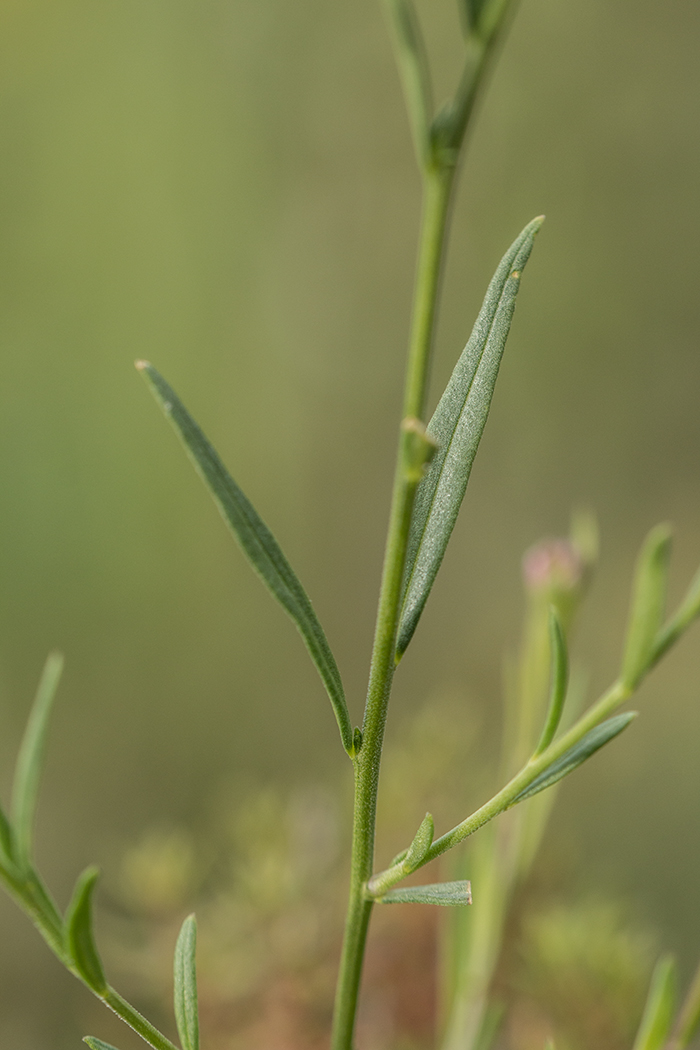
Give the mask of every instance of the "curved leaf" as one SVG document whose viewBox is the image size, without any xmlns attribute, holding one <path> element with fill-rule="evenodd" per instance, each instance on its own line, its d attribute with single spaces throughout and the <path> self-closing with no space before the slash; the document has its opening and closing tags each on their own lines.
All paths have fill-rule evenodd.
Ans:
<svg viewBox="0 0 700 1050">
<path fill-rule="evenodd" d="M 670 1030 L 675 1007 L 676 991 L 676 964 L 672 956 L 668 955 L 660 959 L 654 970 L 641 1024 L 632 1050 L 662 1050 Z"/>
<path fill-rule="evenodd" d="M 598 750 L 625 729 L 636 716 L 637 712 L 629 712 L 612 717 L 591 730 L 576 744 L 569 749 L 538 776 L 522 791 L 513 799 L 508 808 L 531 797 L 552 785 L 582 764 Z"/>
<path fill-rule="evenodd" d="M 660 525 L 652 529 L 645 541 L 638 558 L 621 677 L 623 682 L 630 690 L 634 689 L 654 661 L 654 644 L 662 624 L 665 604 L 671 543 L 671 534 L 667 525 Z"/>
<path fill-rule="evenodd" d="M 116 1048 L 109 1044 L 95 1037 L 87 1036 L 83 1038 L 83 1042 L 87 1044 L 90 1050 L 116 1050 Z"/>
<path fill-rule="evenodd" d="M 199 1031 L 196 968 L 196 921 L 194 915 L 190 915 L 183 922 L 176 945 L 174 960 L 174 1009 L 179 1036 L 184 1050 L 199 1050 Z"/>
<path fill-rule="evenodd" d="M 432 843 L 434 835 L 434 821 L 430 812 L 426 814 L 402 860 L 405 869 L 409 873 L 420 867 Z"/>
<path fill-rule="evenodd" d="M 550 609 L 549 629 L 550 633 L 551 659 L 552 666 L 550 694 L 547 714 L 539 743 L 534 754 L 537 756 L 544 752 L 554 738 L 562 715 L 568 683 L 568 656 L 566 643 L 559 616 L 553 605 Z"/>
<path fill-rule="evenodd" d="M 339 727 L 343 745 L 349 754 L 353 755 L 353 733 L 338 667 L 310 600 L 275 539 L 250 502 L 229 474 L 218 454 L 170 386 L 149 362 L 139 361 L 136 366 L 146 380 L 156 400 L 180 437 L 195 468 L 209 490 L 218 508 L 252 566 L 274 596 L 285 609 L 300 632 L 329 695 Z"/>
<path fill-rule="evenodd" d="M 427 429 L 428 434 L 437 441 L 438 450 L 417 490 L 411 525 L 404 577 L 403 598 L 397 641 L 397 660 L 409 644 L 441 563 L 465 493 L 471 469 L 486 421 L 502 355 L 510 328 L 522 271 L 529 257 L 535 236 L 544 219 L 539 216 L 525 228 L 503 258 L 490 284 L 475 326 Z"/>
<path fill-rule="evenodd" d="M 100 996 L 107 991 L 107 984 L 102 964 L 95 943 L 92 926 L 92 896 L 100 871 L 92 865 L 86 869 L 78 879 L 65 917 L 66 933 L 66 947 L 76 969 L 87 985 Z"/>
</svg>

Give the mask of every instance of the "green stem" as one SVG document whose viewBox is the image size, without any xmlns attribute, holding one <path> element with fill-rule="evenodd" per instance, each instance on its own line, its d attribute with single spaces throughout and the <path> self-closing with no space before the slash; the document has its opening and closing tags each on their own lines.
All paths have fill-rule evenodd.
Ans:
<svg viewBox="0 0 700 1050">
<path fill-rule="evenodd" d="M 427 171 L 424 186 L 424 203 L 404 401 L 404 416 L 399 445 L 363 727 L 362 747 L 355 758 L 355 794 L 350 893 L 336 997 L 331 1050 L 351 1050 L 366 939 L 372 904 L 366 897 L 366 885 L 373 867 L 378 779 L 388 703 L 395 670 L 395 652 L 403 575 L 413 503 L 420 475 L 413 452 L 417 419 L 423 416 L 447 221 L 454 168 Z"/>
<path fill-rule="evenodd" d="M 109 987 L 105 995 L 100 997 L 108 1007 L 148 1043 L 157 1050 L 177 1050 L 177 1047 L 113 989 Z"/>
</svg>

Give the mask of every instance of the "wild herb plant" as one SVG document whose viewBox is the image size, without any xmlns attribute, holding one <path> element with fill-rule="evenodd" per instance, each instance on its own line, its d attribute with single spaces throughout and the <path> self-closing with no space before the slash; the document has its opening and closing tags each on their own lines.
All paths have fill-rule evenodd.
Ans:
<svg viewBox="0 0 700 1050">
<path fill-rule="evenodd" d="M 509 0 L 458 0 L 464 43 L 463 72 L 451 100 L 435 110 L 428 59 L 412 0 L 387 0 L 423 189 L 423 206 L 404 394 L 391 507 L 362 727 L 353 727 L 338 667 L 310 600 L 279 545 L 174 391 L 149 362 L 136 363 L 248 560 L 297 626 L 330 698 L 343 747 L 353 766 L 355 793 L 348 910 L 337 984 L 332 1034 L 332 1050 L 351 1050 L 367 936 L 374 905 L 423 903 L 463 909 L 473 901 L 467 878 L 422 885 L 400 883 L 489 824 L 474 855 L 475 919 L 467 936 L 462 921 L 455 930 L 447 976 L 445 1049 L 488 1047 L 494 1030 L 487 994 L 503 933 L 504 918 L 514 886 L 531 861 L 545 823 L 554 786 L 630 725 L 636 713 L 618 711 L 700 612 L 700 572 L 677 610 L 666 618 L 665 599 L 671 539 L 667 526 L 653 528 L 639 554 L 619 676 L 595 703 L 578 715 L 568 672 L 568 632 L 593 548 L 591 528 L 579 520 L 569 545 L 539 550 L 529 565 L 533 605 L 522 661 L 512 692 L 503 749 L 503 786 L 473 812 L 436 838 L 433 817 L 427 812 L 412 840 L 383 871 L 374 871 L 377 800 L 385 725 L 394 676 L 417 627 L 452 533 L 487 417 L 522 278 L 542 217 L 531 220 L 506 252 L 488 288 L 474 328 L 432 417 L 426 422 L 426 394 L 450 206 L 474 104 L 509 12 Z M 8 891 L 32 920 L 60 962 L 156 1050 L 174 1050 L 174 1044 L 109 985 L 93 934 L 92 900 L 99 872 L 91 867 L 81 874 L 65 914 L 54 902 L 33 863 L 32 830 L 49 716 L 63 661 L 54 653 L 48 659 L 17 761 L 9 819 L 0 814 L 0 874 Z M 670 959 L 660 960 L 633 1050 L 687 1047 L 700 1023 L 700 979 L 696 978 L 675 1022 L 674 969 Z M 174 952 L 174 1014 L 182 1050 L 199 1050 L 195 919 L 190 915 L 183 923 Z M 92 1050 L 112 1050 L 98 1038 L 85 1037 Z"/>
</svg>

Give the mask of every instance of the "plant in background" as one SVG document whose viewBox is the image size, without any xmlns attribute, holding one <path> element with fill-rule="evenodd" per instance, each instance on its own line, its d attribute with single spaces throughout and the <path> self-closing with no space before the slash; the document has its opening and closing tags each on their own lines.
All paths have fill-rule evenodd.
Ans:
<svg viewBox="0 0 700 1050">
<path fill-rule="evenodd" d="M 273 536 L 171 387 L 147 361 L 137 365 L 251 564 L 297 626 L 331 700 L 343 747 L 354 768 L 354 809 L 349 898 L 335 999 L 332 1050 L 351 1050 L 367 936 L 374 905 L 425 903 L 458 909 L 445 952 L 443 1039 L 445 1050 L 487 1048 L 495 1033 L 499 1010 L 488 999 L 509 904 L 536 851 L 553 798 L 552 787 L 621 733 L 636 715 L 618 711 L 700 612 L 700 573 L 676 611 L 666 619 L 665 594 L 671 541 L 668 528 L 660 525 L 649 534 L 639 555 L 620 674 L 602 696 L 582 713 L 576 712 L 578 689 L 569 677 L 568 634 L 594 554 L 594 530 L 584 518 L 575 522 L 571 540 L 539 547 L 525 561 L 530 603 L 521 658 L 508 689 L 502 761 L 502 787 L 462 821 L 436 837 L 433 816 L 427 812 L 411 841 L 385 870 L 374 872 L 378 788 L 387 713 L 394 676 L 416 629 L 454 527 L 486 420 L 522 276 L 543 218 L 534 218 L 507 250 L 489 286 L 473 330 L 431 419 L 426 423 L 426 393 L 450 203 L 474 102 L 508 12 L 508 0 L 458 0 L 464 33 L 464 67 L 453 97 L 435 112 L 426 50 L 411 0 L 388 0 L 417 158 L 423 181 L 423 209 L 403 409 L 363 726 L 353 728 L 338 667 L 309 598 Z M 49 713 L 62 662 L 53 654 L 47 664 L 17 763 L 10 819 L 0 818 L 0 873 L 8 890 L 33 921 L 61 962 L 156 1050 L 173 1050 L 174 1044 L 109 985 L 92 933 L 92 899 L 98 873 L 91 867 L 80 876 L 65 915 L 60 912 L 36 870 L 32 858 L 32 826 Z M 674 971 L 670 959 L 658 964 L 633 1050 L 687 1047 L 700 1021 L 700 979 L 696 979 L 674 1025 Z M 174 955 L 174 1013 L 183 1050 L 199 1050 L 195 919 L 190 915 L 181 926 Z M 405 879 L 488 825 L 470 859 L 475 890 L 474 917 L 464 918 L 472 897 L 468 871 L 449 881 L 403 885 Z M 107 1044 L 89 1035 L 91 1050 L 105 1050 Z"/>
</svg>

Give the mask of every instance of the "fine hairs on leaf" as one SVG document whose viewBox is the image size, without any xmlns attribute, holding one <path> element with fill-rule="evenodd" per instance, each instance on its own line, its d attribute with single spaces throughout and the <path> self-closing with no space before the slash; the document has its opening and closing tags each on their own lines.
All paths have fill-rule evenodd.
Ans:
<svg viewBox="0 0 700 1050">
<path fill-rule="evenodd" d="M 411 522 L 404 573 L 403 595 L 397 642 L 397 660 L 401 657 L 410 642 L 440 566 L 466 490 L 471 469 L 486 422 L 502 356 L 511 324 L 522 271 L 530 255 L 535 236 L 543 221 L 541 217 L 532 221 L 522 232 L 504 256 L 490 284 L 475 326 L 427 429 L 439 448 L 417 492 Z"/>
<path fill-rule="evenodd" d="M 144 377 L 151 391 L 183 443 L 188 455 L 250 563 L 274 596 L 285 609 L 297 627 L 318 670 L 332 703 L 345 751 L 353 755 L 353 733 L 339 671 L 323 630 L 306 593 L 270 531 L 227 471 L 217 453 L 170 386 L 148 362 L 140 361 L 135 365 Z"/>
<path fill-rule="evenodd" d="M 174 959 L 174 1008 L 177 1027 L 183 1050 L 199 1050 L 199 1030 L 196 967 L 196 921 L 194 915 L 190 915 L 183 922 L 176 944 Z"/>
<path fill-rule="evenodd" d="M 402 887 L 388 891 L 380 897 L 375 898 L 378 903 L 386 904 L 391 903 L 418 903 L 452 907 L 472 904 L 471 884 L 469 880 L 458 880 L 458 881 L 418 886 Z"/>
</svg>

